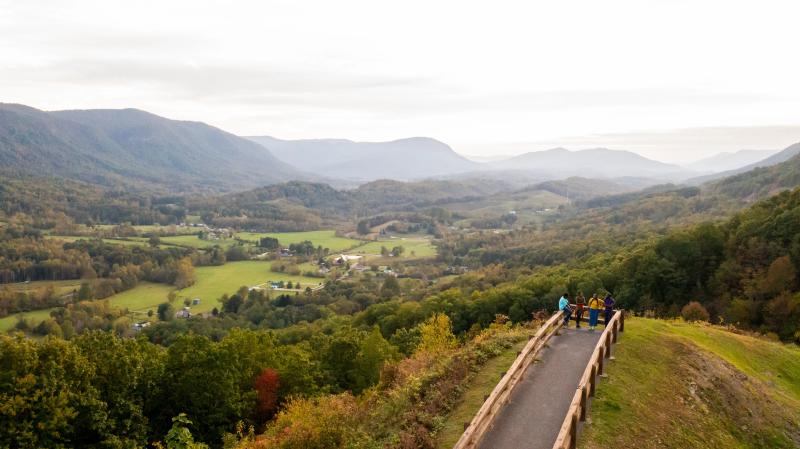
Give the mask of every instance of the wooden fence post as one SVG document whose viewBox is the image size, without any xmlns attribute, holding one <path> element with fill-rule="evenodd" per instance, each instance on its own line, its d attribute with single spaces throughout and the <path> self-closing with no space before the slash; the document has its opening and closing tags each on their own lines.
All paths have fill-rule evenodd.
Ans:
<svg viewBox="0 0 800 449">
<path fill-rule="evenodd" d="M 598 359 L 598 375 L 602 375 L 604 372 L 604 360 L 605 348 L 601 347 Z"/>
<path fill-rule="evenodd" d="M 584 385 L 581 389 L 581 400 L 580 402 L 581 406 L 580 417 L 580 421 L 586 421 L 586 411 L 588 407 L 588 397 L 589 393 L 588 389 L 588 385 Z"/>
<path fill-rule="evenodd" d="M 576 449 L 577 443 L 577 438 L 578 422 L 577 417 L 574 413 L 571 418 L 570 441 L 570 449 Z"/>
</svg>

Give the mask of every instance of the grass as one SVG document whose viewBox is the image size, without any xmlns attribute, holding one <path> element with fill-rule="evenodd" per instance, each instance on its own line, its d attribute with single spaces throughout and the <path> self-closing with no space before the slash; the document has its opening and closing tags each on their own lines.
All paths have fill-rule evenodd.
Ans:
<svg viewBox="0 0 800 449">
<path fill-rule="evenodd" d="M 712 327 L 691 325 L 684 323 L 671 323 L 669 327 L 671 331 L 688 339 L 705 350 L 715 353 L 744 373 L 767 383 L 775 384 L 781 392 L 800 402 L 800 347 L 792 345 L 782 345 L 750 336 L 736 334 Z"/>
<path fill-rule="evenodd" d="M 28 312 L 24 312 L 13 314 L 3 318 L 0 318 L 0 332 L 4 333 L 11 329 L 15 326 L 19 319 L 23 318 L 27 319 L 30 325 L 34 326 L 50 317 L 50 312 L 55 309 L 50 308 L 49 309 L 45 309 Z"/>
<path fill-rule="evenodd" d="M 182 235 L 178 236 L 169 236 L 161 237 L 160 240 L 163 244 L 196 248 L 200 249 L 205 248 L 209 248 L 218 245 L 222 247 L 228 247 L 238 243 L 233 239 L 211 240 L 205 240 L 201 239 L 196 235 Z"/>
<path fill-rule="evenodd" d="M 270 272 L 271 263 L 260 261 L 242 261 L 240 262 L 233 262 L 220 266 L 200 267 L 196 268 L 196 283 L 189 287 L 178 292 L 180 298 L 201 298 L 201 304 L 191 309 L 196 312 L 207 312 L 222 304 L 217 300 L 224 294 L 233 294 L 242 286 L 253 286 L 271 281 L 300 282 L 304 286 L 314 286 L 323 281 L 322 279 L 288 275 L 281 273 Z"/>
<path fill-rule="evenodd" d="M 242 286 L 251 287 L 271 281 L 300 282 L 302 287 L 315 287 L 325 279 L 290 275 L 270 271 L 271 263 L 263 261 L 242 261 L 229 263 L 219 266 L 196 267 L 195 272 L 196 281 L 194 285 L 182 290 L 177 290 L 178 300 L 176 307 L 182 306 L 183 299 L 201 298 L 201 304 L 191 308 L 194 313 L 208 312 L 221 305 L 219 298 L 225 294 L 233 294 Z M 167 301 L 167 295 L 176 288 L 171 285 L 147 282 L 140 282 L 136 287 L 107 298 L 113 307 L 120 309 L 126 308 L 133 313 L 145 313 L 149 310 L 156 311 L 158 305 Z M 48 317 L 51 309 L 15 314 L 0 319 L 0 331 L 5 332 L 16 324 L 19 316 L 25 316 L 34 325 Z M 73 283 L 79 288 L 80 281 L 57 281 L 56 284 L 66 288 Z M 43 286 L 46 282 L 33 282 L 29 284 L 13 284 L 20 286 Z M 300 268 L 311 268 L 310 264 Z"/>
<path fill-rule="evenodd" d="M 242 232 L 236 233 L 236 237 L 250 242 L 257 243 L 261 237 L 269 237 L 276 238 L 282 246 L 287 247 L 294 243 L 300 243 L 304 241 L 310 241 L 316 246 L 321 246 L 329 249 L 334 252 L 341 251 L 360 245 L 363 241 L 336 236 L 334 230 L 322 230 L 320 231 L 294 232 L 274 233 L 258 233 Z"/>
<path fill-rule="evenodd" d="M 444 425 L 437 434 L 436 445 L 437 449 L 448 449 L 452 448 L 464 432 L 464 423 L 470 422 L 483 404 L 486 396 L 490 394 L 500 379 L 502 374 L 507 371 L 516 358 L 518 353 L 526 344 L 527 340 L 519 342 L 499 355 L 486 362 L 478 371 L 466 388 L 459 401 L 447 418 Z"/>
<path fill-rule="evenodd" d="M 121 309 L 126 308 L 131 311 L 145 312 L 150 309 L 155 312 L 159 303 L 167 302 L 167 295 L 176 288 L 171 285 L 147 282 L 140 282 L 135 288 L 119 293 L 108 298 L 112 307 Z"/>
<path fill-rule="evenodd" d="M 220 266 L 213 266 L 197 267 L 195 271 L 196 283 L 186 289 L 176 290 L 180 303 L 175 303 L 176 307 L 181 306 L 184 299 L 201 298 L 201 304 L 191 307 L 194 313 L 208 312 L 221 305 L 219 298 L 225 294 L 233 294 L 242 286 L 250 287 L 270 281 L 300 282 L 303 288 L 317 286 L 323 279 L 289 275 L 270 271 L 271 262 L 257 261 L 228 262 Z M 169 293 L 176 289 L 172 285 L 142 282 L 134 288 L 108 298 L 113 306 L 119 308 L 127 308 L 133 312 L 145 312 L 149 309 L 155 310 L 159 304 L 165 302 Z"/>
<path fill-rule="evenodd" d="M 187 226 L 169 225 L 134 225 L 131 227 L 139 233 L 144 234 L 156 232 L 167 232 L 181 234 L 196 234 L 199 229 Z M 96 228 L 108 230 L 118 226 L 116 225 L 96 225 Z"/>
<path fill-rule="evenodd" d="M 405 259 L 414 258 L 423 258 L 434 257 L 436 254 L 436 249 L 431 240 L 427 238 L 419 237 L 399 237 L 397 238 L 387 239 L 365 243 L 349 252 L 356 254 L 371 255 L 381 255 L 381 247 L 385 247 L 389 250 L 396 246 L 401 246 L 405 249 L 401 257 Z"/>
<path fill-rule="evenodd" d="M 107 238 L 103 238 L 103 242 L 110 244 L 127 245 L 131 246 L 135 246 L 148 245 L 147 239 L 132 238 L 128 240 L 117 239 Z M 79 236 L 46 235 L 45 238 L 64 241 L 70 243 L 81 240 L 91 240 L 91 237 Z"/>
<path fill-rule="evenodd" d="M 26 283 L 21 283 L 3 284 L 0 288 L 7 288 L 13 291 L 27 292 L 50 287 L 53 286 L 58 294 L 65 294 L 80 288 L 82 280 L 62 280 L 60 281 L 34 281 Z"/>
<path fill-rule="evenodd" d="M 626 330 L 615 349 L 615 361 L 607 367 L 608 378 L 600 382 L 590 412 L 590 423 L 585 426 L 578 445 L 582 448 L 793 448 L 800 444 L 800 348 L 748 336 L 738 335 L 717 327 L 644 319 L 631 319 L 626 322 Z"/>
</svg>

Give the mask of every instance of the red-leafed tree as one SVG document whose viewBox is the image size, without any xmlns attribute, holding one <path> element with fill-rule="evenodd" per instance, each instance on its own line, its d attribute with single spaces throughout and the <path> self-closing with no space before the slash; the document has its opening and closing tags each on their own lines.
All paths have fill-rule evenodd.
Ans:
<svg viewBox="0 0 800 449">
<path fill-rule="evenodd" d="M 258 413 L 264 419 L 268 419 L 276 410 L 278 403 L 278 393 L 280 385 L 280 377 L 277 371 L 271 368 L 264 368 L 259 375 L 255 378 L 254 388 L 257 392 L 258 406 Z"/>
</svg>

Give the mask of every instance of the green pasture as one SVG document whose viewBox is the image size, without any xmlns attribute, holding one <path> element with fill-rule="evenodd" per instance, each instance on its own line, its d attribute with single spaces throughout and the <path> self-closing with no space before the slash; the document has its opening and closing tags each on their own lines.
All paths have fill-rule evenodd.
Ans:
<svg viewBox="0 0 800 449">
<path fill-rule="evenodd" d="M 350 253 L 368 255 L 381 255 L 381 247 L 385 247 L 389 250 L 397 246 L 401 246 L 405 249 L 400 259 L 421 258 L 434 257 L 436 254 L 436 249 L 431 240 L 426 238 L 418 237 L 400 237 L 370 242 L 353 249 Z"/>
<path fill-rule="evenodd" d="M 102 239 L 104 243 L 132 246 L 148 245 L 147 239 L 141 238 L 131 238 L 126 240 L 109 238 Z M 81 240 L 92 240 L 92 237 L 84 236 L 72 236 L 50 235 L 46 235 L 45 238 L 71 243 Z"/>
<path fill-rule="evenodd" d="M 219 266 L 196 267 L 195 272 L 196 281 L 194 285 L 182 290 L 177 290 L 178 302 L 175 307 L 181 306 L 184 299 L 201 298 L 201 305 L 191 307 L 194 313 L 207 312 L 220 305 L 219 298 L 225 294 L 233 294 L 242 286 L 250 287 L 266 283 L 270 281 L 299 282 L 303 288 L 316 286 L 325 279 L 300 276 L 294 276 L 270 271 L 271 263 L 262 261 L 243 261 L 229 263 Z M 108 298 L 113 306 L 119 308 L 126 308 L 133 312 L 145 312 L 149 309 L 155 310 L 159 304 L 167 301 L 168 294 L 175 289 L 172 285 L 142 282 L 133 289 L 121 293 Z"/>
<path fill-rule="evenodd" d="M 295 232 L 273 233 L 258 233 L 242 232 L 236 233 L 236 237 L 243 240 L 258 243 L 259 239 L 263 237 L 269 237 L 276 238 L 282 246 L 287 247 L 294 243 L 300 243 L 304 241 L 310 241 L 316 246 L 321 246 L 329 249 L 333 252 L 346 250 L 355 247 L 363 242 L 359 240 L 341 237 L 336 236 L 334 230 L 324 230 L 320 231 Z"/>
<path fill-rule="evenodd" d="M 213 247 L 218 245 L 227 248 L 237 243 L 234 239 L 206 240 L 201 239 L 196 235 L 181 235 L 179 236 L 170 236 L 160 237 L 160 241 L 164 244 L 196 248 L 200 249 Z"/>
<path fill-rule="evenodd" d="M 0 318 L 0 332 L 4 333 L 11 329 L 15 326 L 19 319 L 23 318 L 27 319 L 29 324 L 33 326 L 50 317 L 50 312 L 55 309 L 50 308 L 49 309 L 45 309 L 28 312 L 23 312 L 10 315 L 6 317 Z"/>
</svg>

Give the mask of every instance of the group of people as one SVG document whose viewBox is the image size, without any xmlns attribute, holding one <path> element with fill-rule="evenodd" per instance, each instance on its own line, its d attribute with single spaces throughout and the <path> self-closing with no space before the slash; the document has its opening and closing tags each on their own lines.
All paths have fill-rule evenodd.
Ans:
<svg viewBox="0 0 800 449">
<path fill-rule="evenodd" d="M 597 327 L 600 312 L 604 310 L 605 314 L 605 323 L 608 323 L 613 315 L 613 309 L 615 300 L 610 293 L 606 295 L 605 299 L 600 299 L 596 292 L 587 302 L 582 292 L 579 292 L 575 299 L 575 304 L 570 304 L 570 297 L 569 293 L 564 293 L 559 301 L 559 310 L 563 311 L 564 315 L 564 324 L 566 327 L 574 313 L 576 328 L 580 328 L 582 319 L 584 315 L 584 310 L 589 309 L 589 330 L 592 331 Z"/>
</svg>

